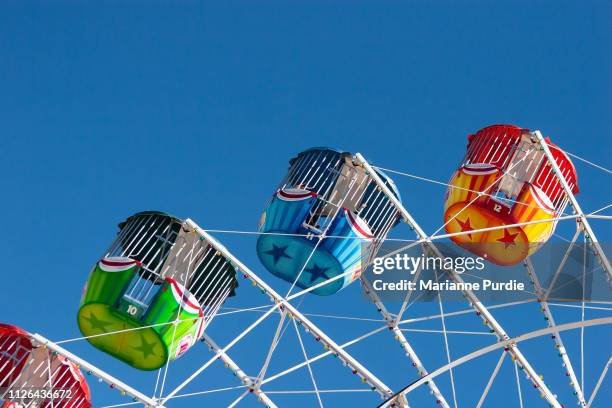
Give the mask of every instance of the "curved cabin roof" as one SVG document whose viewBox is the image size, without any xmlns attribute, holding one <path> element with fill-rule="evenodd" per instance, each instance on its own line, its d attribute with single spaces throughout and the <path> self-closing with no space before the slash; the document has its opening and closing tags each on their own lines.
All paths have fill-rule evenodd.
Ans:
<svg viewBox="0 0 612 408">
<path fill-rule="evenodd" d="M 145 211 L 142 211 L 134 214 L 130 216 L 123 221 L 118 224 L 118 228 L 122 229 L 125 224 L 130 220 L 137 217 L 149 215 L 157 215 L 165 217 L 167 217 L 178 223 L 183 223 L 183 220 L 177 217 L 171 215 L 167 213 L 155 210 L 149 210 Z"/>
<path fill-rule="evenodd" d="M 350 152 L 330 147 L 321 146 L 317 147 L 312 147 L 302 151 L 288 161 L 291 164 L 302 154 L 314 151 L 319 151 L 323 152 L 327 151 L 333 154 L 335 153 L 340 156 L 354 156 L 354 154 Z M 401 195 L 394 181 L 383 171 L 379 169 L 375 168 L 376 173 L 381 177 L 383 181 L 391 190 L 397 199 L 402 202 Z"/>
<path fill-rule="evenodd" d="M 499 138 L 494 141 L 486 142 L 493 144 L 499 140 L 500 144 L 504 142 L 504 148 L 507 154 L 513 153 L 507 141 L 514 143 L 518 142 L 523 134 L 530 132 L 529 128 L 522 128 L 518 126 L 509 124 L 494 124 L 481 129 L 474 134 L 468 135 L 468 147 L 478 138 Z M 551 138 L 546 136 L 545 140 L 549 147 L 554 158 L 565 177 L 569 185 L 572 186 L 572 192 L 575 194 L 579 193 L 577 172 L 573 163 L 567 154 L 549 139 Z"/>
</svg>

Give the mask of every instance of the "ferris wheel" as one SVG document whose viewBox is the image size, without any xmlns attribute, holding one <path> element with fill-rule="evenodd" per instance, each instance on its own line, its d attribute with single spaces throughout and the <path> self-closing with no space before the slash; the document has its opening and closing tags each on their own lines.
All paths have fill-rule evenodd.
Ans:
<svg viewBox="0 0 612 408">
<path fill-rule="evenodd" d="M 599 289 L 609 296 L 612 269 L 605 251 L 590 223 L 594 220 L 609 220 L 611 216 L 601 214 L 612 205 L 586 213 L 577 200 L 579 175 L 571 159 L 584 160 L 561 149 L 539 132 L 509 125 L 491 125 L 469 136 L 466 154 L 447 183 L 370 164 L 361 154 L 321 147 L 307 149 L 290 160 L 288 171 L 267 202 L 257 231 L 207 230 L 189 218 L 181 218 L 158 211 L 143 211 L 128 217 L 118 225 L 118 234 L 94 265 L 88 277 L 76 315 L 81 338 L 55 341 L 10 325 L 0 325 L 0 399 L 5 407 L 92 408 L 88 379 L 96 378 L 123 398 L 115 406 L 173 407 L 176 401 L 216 392 L 238 392 L 227 405 L 232 407 L 255 402 L 267 407 L 284 406 L 291 395 L 305 394 L 312 398 L 304 405 L 325 407 L 327 395 L 334 393 L 362 393 L 363 406 L 397 407 L 422 406 L 486 406 L 487 397 L 501 381 L 498 391 L 508 393 L 508 406 L 521 406 L 535 394 L 546 405 L 557 408 L 571 406 L 606 406 L 597 399 L 612 361 L 609 349 L 595 349 L 606 364 L 591 368 L 597 380 L 588 393 L 585 389 L 585 329 L 612 324 L 610 301 L 583 297 L 570 304 L 556 301 L 551 292 L 577 251 L 595 263 L 578 282 L 584 296 L 587 273 L 589 282 L 607 282 Z M 376 258 L 392 256 L 383 246 L 391 242 L 399 249 L 415 248 L 427 256 L 443 260 L 449 256 L 441 245 L 445 240 L 499 268 L 518 267 L 530 283 L 529 298 L 519 301 L 488 304 L 471 288 L 461 290 L 462 301 L 448 306 L 439 292 L 428 302 L 419 304 L 410 291 L 403 292 L 400 301 L 388 301 L 364 272 Z M 408 209 L 407 191 L 400 191 L 390 175 L 445 185 L 442 226 L 428 235 Z M 112 372 L 69 350 L 65 343 L 84 341 L 129 369 L 151 374 L 150 390 L 128 385 L 119 372 Z M 368 316 L 324 315 L 305 311 L 302 304 L 307 294 L 310 302 L 332 304 L 349 286 L 361 295 L 359 309 L 370 310 Z M 545 282 L 532 258 L 549 244 L 560 223 L 570 224 L 573 235 L 554 259 L 552 280 Z M 222 244 L 219 236 L 230 234 L 252 236 L 260 266 L 249 265 Z M 219 389 L 193 390 L 190 386 L 220 364 L 233 375 L 233 382 Z M 303 360 L 271 374 L 272 362 L 281 340 L 293 332 L 292 354 Z M 233 353 L 249 336 L 264 336 L 269 347 L 252 350 L 262 362 L 256 365 Z M 321 388 L 316 365 L 325 360 L 338 369 L 324 380 L 337 379 L 339 384 L 355 383 L 351 389 Z M 273 384 L 297 371 L 306 374 L 310 390 L 277 390 Z M 213 339 L 213 329 L 229 314 L 254 316 L 223 326 L 230 334 L 223 342 Z M 484 338 L 466 350 L 455 351 L 449 338 L 456 335 Z M 358 335 L 347 338 L 321 319 L 347 320 Z M 497 316 L 505 312 L 525 320 L 525 330 L 511 329 Z M 557 309 L 574 308 L 582 312 L 578 320 L 556 322 Z M 452 267 L 443 267 L 440 276 L 456 284 L 465 283 L 465 276 Z M 470 366 L 470 397 L 460 389 L 459 368 Z M 414 340 L 418 332 L 442 337 L 441 347 Z M 366 354 L 351 351 L 360 343 L 376 338 L 375 349 Z M 258 306 L 237 307 L 247 291 L 262 301 Z M 180 376 L 170 367 L 198 361 L 191 374 Z M 392 383 L 381 369 L 387 365 L 394 367 Z M 580 341 L 564 342 L 564 337 L 580 331 Z M 430 322 L 438 328 L 413 328 L 418 322 Z M 413 236 L 390 235 L 402 227 Z M 210 352 L 205 359 L 198 343 L 204 343 Z M 529 345 L 546 337 L 551 345 Z M 272 331 L 257 331 L 265 323 L 272 324 Z M 494 356 L 494 364 L 482 363 L 485 356 Z M 588 162 L 605 173 L 612 171 Z M 591 309 L 598 317 L 586 318 Z M 469 330 L 475 322 L 481 329 Z"/>
</svg>

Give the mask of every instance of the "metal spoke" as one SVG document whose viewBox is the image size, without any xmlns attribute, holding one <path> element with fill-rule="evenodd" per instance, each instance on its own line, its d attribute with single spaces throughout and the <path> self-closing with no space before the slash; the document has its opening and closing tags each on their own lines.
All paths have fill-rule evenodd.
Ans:
<svg viewBox="0 0 612 408">
<path fill-rule="evenodd" d="M 314 376 L 312 368 L 310 364 L 311 363 L 307 363 L 307 367 L 309 372 L 310 378 L 313 385 L 317 400 L 320 408 L 323 408 L 323 404 L 321 398 Z M 299 331 L 297 324 L 293 320 L 293 324 L 302 352 L 302 353 L 306 362 L 308 361 L 308 356 Z"/>
<path fill-rule="evenodd" d="M 272 408 L 276 408 L 276 404 L 267 396 L 265 392 L 261 390 L 261 387 L 254 388 L 252 380 L 237 364 L 227 353 L 221 351 L 220 357 L 223 362 L 225 367 L 232 371 L 233 374 L 240 379 L 244 386 L 249 387 L 262 403 L 266 406 Z M 218 353 L 221 349 L 213 339 L 204 331 L 202 340 L 206 343 L 213 352 Z"/>
<path fill-rule="evenodd" d="M 361 154 L 357 153 L 357 157 L 371 174 L 371 177 L 375 179 L 381 188 L 400 210 L 404 220 L 415 232 L 419 240 L 423 240 L 426 246 L 437 256 L 444 259 L 444 255 L 440 252 L 428 236 L 415 221 L 411 215 L 382 181 Z M 522 365 L 531 380 L 541 390 L 549 404 L 556 408 L 560 408 L 561 406 L 553 394 L 532 367 L 515 344 L 509 344 L 508 349 Z M 497 334 L 501 341 L 505 341 L 510 338 L 505 331 L 485 306 L 472 291 L 464 291 L 463 293 L 470 302 L 470 305 L 481 315 L 484 320 Z M 459 283 L 463 283 L 463 278 L 453 270 L 449 270 L 449 274 L 452 279 Z"/>
<path fill-rule="evenodd" d="M 477 408 L 481 408 L 481 407 L 485 400 L 496 377 L 506 357 L 506 353 L 502 352 L 498 361 L 492 373 L 482 394 L 476 407 Z"/>
<path fill-rule="evenodd" d="M 362 275 L 362 282 L 367 295 L 371 297 L 379 312 L 388 323 L 390 329 L 393 333 L 395 337 L 400 343 L 405 353 L 412 362 L 413 367 L 418 371 L 419 376 L 427 375 L 427 370 L 424 365 L 398 325 L 401 314 L 394 317 L 389 313 L 386 307 L 372 287 L 370 282 Z M 448 403 L 434 381 L 430 381 L 428 385 L 437 403 L 445 408 L 449 408 Z M 406 298 L 402 306 L 403 311 L 408 300 Z"/>
<path fill-rule="evenodd" d="M 592 403 L 598 392 L 602 383 L 605 378 L 609 368 L 612 363 L 612 356 L 607 362 L 601 374 L 591 395 L 587 404 L 588 407 L 591 407 Z"/>
<path fill-rule="evenodd" d="M 517 392 L 519 401 L 519 408 L 523 408 L 523 403 L 521 387 L 519 377 L 519 372 L 518 365 L 515 361 L 514 366 L 515 376 L 517 388 Z"/>
<path fill-rule="evenodd" d="M 406 394 L 421 386 L 426 382 L 442 374 L 450 369 L 472 360 L 490 352 L 502 348 L 506 348 L 510 345 L 535 338 L 551 334 L 554 328 L 543 328 L 512 338 L 491 345 L 480 349 L 456 359 L 450 363 L 438 368 L 425 377 L 422 378 L 405 387 L 388 400 L 378 406 L 381 407 L 388 407 L 391 401 L 400 394 Z M 582 327 L 587 327 L 612 324 L 612 317 L 607 318 L 600 318 L 563 324 L 556 327 L 559 332 L 575 329 Z"/>
</svg>

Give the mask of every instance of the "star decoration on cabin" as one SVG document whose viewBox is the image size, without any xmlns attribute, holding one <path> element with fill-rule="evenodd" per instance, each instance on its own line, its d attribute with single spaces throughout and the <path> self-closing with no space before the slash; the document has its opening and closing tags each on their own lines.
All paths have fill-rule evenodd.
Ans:
<svg viewBox="0 0 612 408">
<path fill-rule="evenodd" d="M 145 360 L 148 356 L 156 354 L 154 352 L 154 351 L 156 343 L 155 342 L 149 343 L 147 343 L 145 336 L 141 335 L 140 334 L 141 345 L 137 347 L 132 347 L 136 350 L 142 352 L 143 356 Z"/>
<path fill-rule="evenodd" d="M 462 232 L 472 231 L 473 229 L 470 222 L 470 218 L 468 216 L 467 219 L 464 221 L 462 221 L 458 219 L 456 219 L 457 223 L 460 225 L 461 231 Z M 472 240 L 472 235 L 473 234 L 469 233 L 467 235 L 470 240 Z"/>
<path fill-rule="evenodd" d="M 290 259 L 293 258 L 286 253 L 286 252 L 288 245 L 284 246 L 278 246 L 275 244 L 273 244 L 273 248 L 263 253 L 268 254 L 272 256 L 274 260 L 274 265 L 276 265 L 281 258 L 286 258 Z"/>
<path fill-rule="evenodd" d="M 516 245 L 515 240 L 515 238 L 520 234 L 518 233 L 511 234 L 507 229 L 504 229 L 504 237 L 497 239 L 498 242 L 500 242 L 504 243 L 504 248 L 506 249 L 510 246 Z"/>
<path fill-rule="evenodd" d="M 90 312 L 89 317 L 84 317 L 83 319 L 89 323 L 92 330 L 101 330 L 102 332 L 106 332 L 106 326 L 107 326 L 113 323 L 96 318 L 98 317 L 92 312 Z"/>
<path fill-rule="evenodd" d="M 330 278 L 331 277 L 327 276 L 326 271 L 330 268 L 326 267 L 321 267 L 315 263 L 311 268 L 305 269 L 306 272 L 310 273 L 310 283 L 312 283 L 316 280 L 322 277 L 326 280 Z"/>
</svg>

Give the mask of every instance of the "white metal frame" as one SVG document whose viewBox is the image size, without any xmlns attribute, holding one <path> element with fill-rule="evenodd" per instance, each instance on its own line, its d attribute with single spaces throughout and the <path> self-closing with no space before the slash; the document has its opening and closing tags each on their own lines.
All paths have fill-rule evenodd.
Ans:
<svg viewBox="0 0 612 408">
<path fill-rule="evenodd" d="M 544 313 L 551 323 L 548 328 L 538 330 L 513 338 L 509 336 L 484 304 L 470 291 L 464 291 L 464 296 L 499 339 L 497 343 L 483 348 L 457 359 L 431 372 L 427 372 L 415 351 L 405 337 L 400 327 L 401 317 L 407 302 L 403 302 L 400 314 L 394 315 L 389 312 L 366 279 L 361 278 L 366 290 L 402 347 L 421 375 L 420 379 L 394 394 L 390 388 L 345 350 L 351 342 L 341 345 L 334 342 L 328 335 L 290 303 L 291 300 L 335 279 L 341 279 L 342 275 L 290 296 L 282 296 L 275 291 L 262 279 L 191 219 L 186 219 L 185 224 L 193 228 L 229 260 L 233 266 L 273 301 L 274 305 L 254 323 L 222 349 L 205 332 L 202 339 L 216 355 L 181 384 L 165 396 L 152 398 L 138 391 L 118 379 L 38 334 L 31 335 L 31 339 L 37 344 L 56 352 L 149 408 L 160 408 L 213 362 L 219 359 L 233 372 L 248 389 L 233 404 L 237 404 L 250 391 L 267 407 L 276 408 L 275 404 L 260 387 L 271 380 L 247 375 L 228 354 L 228 350 L 268 316 L 277 311 L 284 317 L 294 320 L 293 325 L 297 329 L 296 321 L 303 325 L 307 332 L 324 344 L 328 352 L 309 359 L 299 337 L 306 362 L 297 366 L 310 366 L 310 362 L 332 353 L 386 400 L 381 406 L 407 406 L 406 394 L 425 383 L 429 386 L 439 404 L 445 408 L 450 407 L 433 380 L 437 376 L 461 364 L 491 351 L 504 348 L 522 368 L 550 405 L 556 408 L 562 407 L 555 397 L 516 345 L 521 341 L 552 333 L 556 334 L 558 347 L 563 347 L 559 332 L 572 329 L 612 323 L 612 318 L 586 320 L 557 326 L 545 301 L 541 302 Z M 557 219 L 578 219 L 587 239 L 592 246 L 608 276 L 612 277 L 610 264 L 588 221 L 589 216 L 582 211 L 553 157 L 547 144 L 539 131 L 534 131 L 535 136 L 573 206 L 575 215 L 561 217 Z M 404 222 L 416 232 L 417 243 L 422 243 L 437 256 L 444 257 L 435 245 L 433 240 L 459 234 L 428 236 L 377 173 L 378 172 L 358 153 L 354 156 L 376 183 L 378 187 L 398 209 Z M 589 406 L 595 395 L 586 403 L 571 364 L 567 364 L 581 406 Z M 503 361 L 503 354 L 481 398 L 481 404 Z M 451 269 L 449 276 L 458 283 L 464 282 L 460 275 Z M 607 362 L 597 387 L 605 375 L 611 361 Z M 534 283 L 542 296 L 542 290 L 536 276 Z M 534 275 L 532 267 L 527 260 L 526 267 Z M 316 384 L 312 378 L 316 394 L 320 398 Z"/>
<path fill-rule="evenodd" d="M 582 210 L 580 206 L 554 158 L 547 143 L 546 142 L 540 131 L 536 130 L 533 133 L 545 154 L 555 174 L 569 199 L 574 211 L 578 216 L 586 235 L 587 240 L 593 247 L 601 263 L 607 274 L 609 279 L 612 279 L 612 268 L 606 255 L 589 223 L 588 218 Z"/>
<path fill-rule="evenodd" d="M 296 319 L 301 322 L 304 327 L 308 329 L 310 333 L 326 345 L 344 361 L 370 384 L 376 388 L 381 395 L 387 397 L 393 394 L 391 389 L 341 347 L 309 319 L 300 312 L 285 298 L 280 295 L 274 290 L 262 279 L 230 252 L 213 237 L 206 232 L 190 219 L 187 219 L 187 223 L 201 234 L 229 259 L 230 259 L 237 269 L 245 275 L 251 280 L 272 299 L 277 303 L 276 307 L 281 306 Z M 175 393 L 179 390 L 175 390 L 169 394 Z"/>
<path fill-rule="evenodd" d="M 363 157 L 360 153 L 356 153 L 356 157 L 364 166 L 369 171 L 371 176 L 376 180 L 380 187 L 401 211 L 404 220 L 415 232 L 419 240 L 423 240 L 425 245 L 433 251 L 435 255 L 444 258 L 443 254 L 439 251 L 431 239 L 417 223 L 411 215 L 402 204 L 394 196 L 388 188 L 382 181 L 368 162 Z M 561 405 L 531 365 L 525 356 L 521 353 L 516 344 L 509 344 L 508 349 L 515 357 L 518 362 L 524 367 L 525 371 L 544 395 L 547 401 L 555 408 L 561 408 Z M 510 338 L 503 328 L 472 291 L 463 291 L 473 308 L 480 313 L 487 323 L 495 332 L 502 341 L 508 341 Z M 455 282 L 462 283 L 463 279 L 454 271 L 450 271 L 449 275 Z"/>
</svg>

